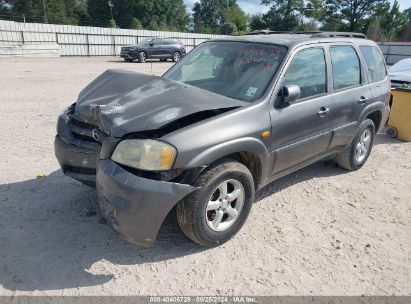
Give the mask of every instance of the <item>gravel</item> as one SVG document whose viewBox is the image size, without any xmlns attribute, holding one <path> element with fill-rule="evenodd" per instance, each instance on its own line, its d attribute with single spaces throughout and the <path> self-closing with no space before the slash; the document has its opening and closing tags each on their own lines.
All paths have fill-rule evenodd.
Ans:
<svg viewBox="0 0 411 304">
<path fill-rule="evenodd" d="M 172 63 L 126 63 L 113 58 L 83 58 L 45 59 L 0 59 L 0 127 L 2 140 L 0 154 L 0 295 L 285 295 L 411 295 L 410 263 L 411 241 L 411 225 L 410 216 L 411 144 L 378 135 L 373 151 L 366 165 L 360 171 L 350 172 L 337 168 L 333 162 L 321 162 L 276 181 L 259 192 L 248 221 L 238 235 L 226 244 L 214 249 L 204 249 L 188 240 L 179 230 L 172 212 L 162 228 L 154 247 L 146 249 L 132 245 L 122 240 L 109 226 L 101 224 L 94 190 L 62 175 L 54 155 L 53 144 L 57 116 L 67 106 L 76 100 L 77 95 L 84 86 L 108 68 L 123 68 L 161 75 Z"/>
</svg>

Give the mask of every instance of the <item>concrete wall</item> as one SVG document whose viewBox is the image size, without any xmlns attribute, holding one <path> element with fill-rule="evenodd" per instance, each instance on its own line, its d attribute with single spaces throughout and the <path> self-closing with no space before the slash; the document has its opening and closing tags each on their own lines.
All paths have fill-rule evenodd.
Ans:
<svg viewBox="0 0 411 304">
<path fill-rule="evenodd" d="M 60 50 L 59 46 L 55 43 L 51 44 L 23 44 L 14 46 L 10 45 L 6 46 L 0 46 L 0 58 L 3 57 L 60 57 Z"/>
<path fill-rule="evenodd" d="M 188 51 L 202 42 L 211 39 L 227 37 L 223 35 L 218 35 L 176 32 L 171 32 L 140 30 L 118 29 L 109 28 L 46 24 L 32 23 L 22 23 L 10 21 L 0 20 L 0 46 L 14 46 L 32 44 L 40 45 L 47 44 L 57 44 L 59 48 L 61 56 L 118 56 L 120 52 L 120 48 L 126 45 L 135 44 L 147 37 L 172 37 L 180 39 L 186 46 Z"/>
</svg>

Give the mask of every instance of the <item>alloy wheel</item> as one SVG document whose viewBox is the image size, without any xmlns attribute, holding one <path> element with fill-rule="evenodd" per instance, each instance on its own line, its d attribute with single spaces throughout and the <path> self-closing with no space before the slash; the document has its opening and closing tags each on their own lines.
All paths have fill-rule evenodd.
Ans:
<svg viewBox="0 0 411 304">
<path fill-rule="evenodd" d="M 215 188 L 210 197 L 206 209 L 206 220 L 208 227 L 214 231 L 221 231 L 225 230 L 234 224 L 234 223 L 238 218 L 243 208 L 245 196 L 245 191 L 243 185 L 238 180 L 230 179 L 223 182 Z"/>
</svg>

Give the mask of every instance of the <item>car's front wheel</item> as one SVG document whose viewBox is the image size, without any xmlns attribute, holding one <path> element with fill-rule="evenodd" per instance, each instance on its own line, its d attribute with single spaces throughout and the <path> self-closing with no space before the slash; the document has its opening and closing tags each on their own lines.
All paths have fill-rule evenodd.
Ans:
<svg viewBox="0 0 411 304">
<path fill-rule="evenodd" d="M 242 164 L 230 159 L 227 159 L 211 165 L 195 182 L 194 185 L 200 188 L 179 202 L 177 206 L 177 217 L 178 223 L 185 235 L 195 242 L 203 246 L 211 247 L 219 245 L 227 241 L 231 238 L 241 229 L 249 214 L 254 198 L 254 183 L 253 178 L 249 170 Z"/>
<path fill-rule="evenodd" d="M 373 121 L 369 119 L 365 119 L 360 125 L 358 129 L 357 133 L 350 144 L 346 148 L 343 152 L 337 155 L 337 162 L 339 166 L 348 170 L 357 170 L 363 166 L 367 160 L 372 150 L 375 133 L 375 127 Z"/>
<path fill-rule="evenodd" d="M 173 54 L 173 61 L 176 62 L 180 61 L 181 57 L 181 53 L 177 51 L 176 50 Z"/>
</svg>

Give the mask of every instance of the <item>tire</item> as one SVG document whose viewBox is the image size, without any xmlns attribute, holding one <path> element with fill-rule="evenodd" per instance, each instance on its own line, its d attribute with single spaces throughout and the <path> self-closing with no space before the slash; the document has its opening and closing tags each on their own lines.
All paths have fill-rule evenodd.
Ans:
<svg viewBox="0 0 411 304">
<path fill-rule="evenodd" d="M 173 62 L 177 62 L 181 60 L 181 53 L 177 51 L 176 50 L 173 54 L 173 59 L 172 57 Z"/>
<path fill-rule="evenodd" d="M 394 127 L 389 127 L 386 131 L 386 135 L 392 138 L 397 138 L 398 136 L 398 130 Z"/>
<path fill-rule="evenodd" d="M 145 63 L 147 58 L 147 54 L 145 52 L 141 51 L 140 53 L 139 51 L 137 58 L 138 56 L 138 61 L 141 63 Z"/>
<path fill-rule="evenodd" d="M 198 244 L 208 247 L 212 247 L 220 245 L 232 238 L 241 228 L 249 215 L 254 198 L 254 183 L 253 178 L 249 170 L 242 164 L 230 159 L 226 159 L 213 164 L 197 178 L 193 185 L 200 188 L 186 197 L 177 204 L 177 220 L 180 227 L 186 236 Z M 229 200 L 219 200 L 224 194 L 218 189 L 227 189 L 225 197 Z M 220 204 L 220 209 L 217 209 L 216 205 Z M 232 195 L 231 202 L 229 196 Z"/>
<path fill-rule="evenodd" d="M 368 158 L 371 152 L 373 146 L 373 142 L 375 134 L 375 127 L 373 121 L 369 119 L 365 119 L 360 125 L 356 134 L 351 143 L 347 146 L 343 152 L 337 155 L 337 162 L 339 166 L 345 169 L 353 171 L 360 169 L 364 165 Z"/>
</svg>

